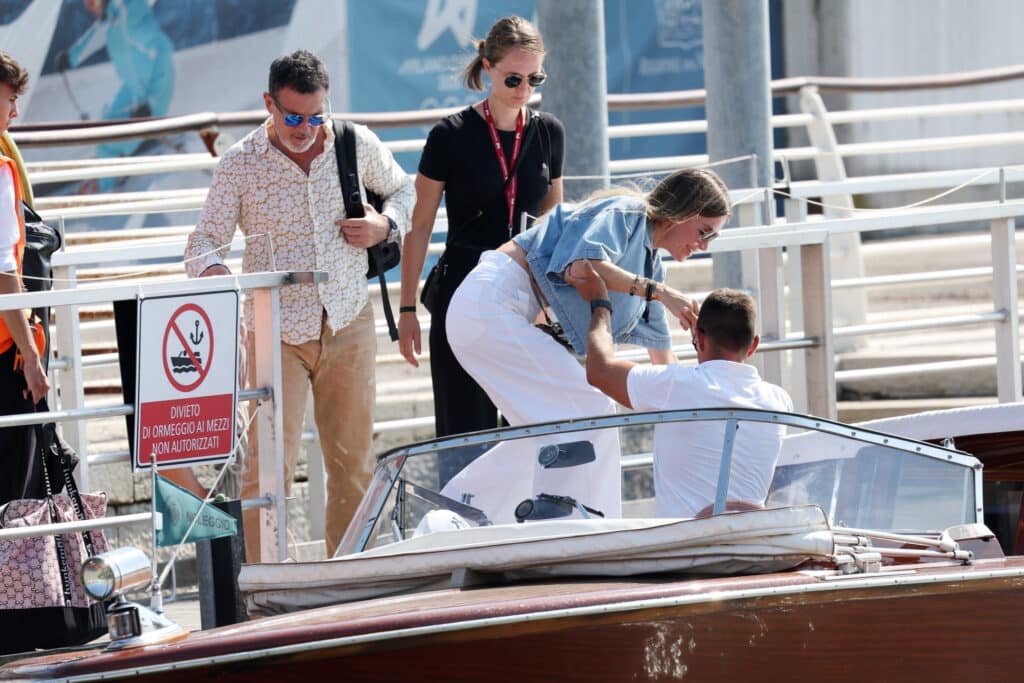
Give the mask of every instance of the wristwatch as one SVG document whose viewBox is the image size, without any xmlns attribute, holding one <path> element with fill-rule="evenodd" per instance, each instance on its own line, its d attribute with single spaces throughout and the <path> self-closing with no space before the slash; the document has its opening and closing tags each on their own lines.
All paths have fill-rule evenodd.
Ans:
<svg viewBox="0 0 1024 683">
<path fill-rule="evenodd" d="M 609 299 L 594 299 L 589 302 L 592 314 L 598 308 L 603 308 L 607 309 L 611 314 L 612 310 L 612 305 Z"/>
<path fill-rule="evenodd" d="M 400 232 L 396 222 L 390 217 L 386 216 L 390 226 L 386 241 L 392 243 L 398 243 L 400 239 Z"/>
</svg>

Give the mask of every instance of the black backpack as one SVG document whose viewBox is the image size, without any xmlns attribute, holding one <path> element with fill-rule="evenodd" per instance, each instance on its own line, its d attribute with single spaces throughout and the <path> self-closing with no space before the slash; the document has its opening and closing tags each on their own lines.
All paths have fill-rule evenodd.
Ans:
<svg viewBox="0 0 1024 683">
<path fill-rule="evenodd" d="M 40 216 L 28 205 L 22 202 L 25 230 L 25 246 L 22 265 L 22 277 L 24 289 L 29 292 L 50 291 L 53 285 L 52 274 L 51 255 L 61 247 L 62 241 L 60 233 L 52 227 L 43 222 Z M 50 307 L 39 307 L 32 310 L 34 315 L 41 322 L 47 347 L 41 350 L 41 359 L 44 369 L 48 369 L 48 361 L 50 354 Z"/>
<path fill-rule="evenodd" d="M 354 130 L 350 122 L 342 120 L 340 130 L 335 126 L 335 148 L 344 203 L 347 217 L 364 217 L 356 157 L 356 144 Z M 368 267 L 366 275 L 368 279 L 377 278 L 381 289 L 382 303 L 391 341 L 397 341 L 399 337 L 387 291 L 385 272 L 399 264 L 401 253 L 400 244 L 386 241 L 367 249 Z M 379 212 L 383 209 L 384 198 L 366 187 L 367 202 Z"/>
</svg>

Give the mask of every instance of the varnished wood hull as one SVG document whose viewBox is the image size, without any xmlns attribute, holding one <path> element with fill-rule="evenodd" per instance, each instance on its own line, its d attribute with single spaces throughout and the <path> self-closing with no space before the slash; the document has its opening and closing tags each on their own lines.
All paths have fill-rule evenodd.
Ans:
<svg viewBox="0 0 1024 683">
<path fill-rule="evenodd" d="M 2 676 L 71 677 L 118 673 L 147 681 L 339 680 L 485 681 L 754 681 L 1004 681 L 1019 680 L 1024 636 L 1016 622 L 1024 611 L 1024 559 L 984 560 L 973 566 L 913 565 L 904 572 L 826 580 L 803 573 L 724 579 L 562 582 L 443 591 L 343 605 L 193 634 L 182 642 L 140 651 L 48 656 L 0 668 Z"/>
</svg>

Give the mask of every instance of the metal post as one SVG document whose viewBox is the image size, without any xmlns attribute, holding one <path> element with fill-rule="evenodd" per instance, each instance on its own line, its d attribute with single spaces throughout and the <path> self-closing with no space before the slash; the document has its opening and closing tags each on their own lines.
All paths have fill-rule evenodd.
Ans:
<svg viewBox="0 0 1024 683">
<path fill-rule="evenodd" d="M 243 622 L 248 619 L 238 586 L 237 579 L 241 565 L 245 560 L 244 532 L 234 535 L 195 543 L 199 582 L 201 625 L 203 629 Z M 242 504 L 240 499 L 209 504 L 233 516 L 242 530 Z"/>
<path fill-rule="evenodd" d="M 778 340 L 786 337 L 785 328 L 784 282 L 783 271 L 783 253 L 780 247 L 758 249 L 759 294 L 758 299 L 758 316 L 760 320 L 760 336 L 762 340 Z M 757 354 L 762 357 L 760 369 L 765 380 L 782 385 L 785 377 L 784 359 L 786 351 Z"/>
<path fill-rule="evenodd" d="M 998 399 L 1000 403 L 1020 401 L 1022 396 L 1022 385 L 1020 355 L 1020 322 L 1016 265 L 1015 220 L 1011 218 L 991 221 L 991 249 L 993 268 L 993 280 L 992 285 L 994 310 L 1006 311 L 1007 319 L 995 327 L 997 387 Z"/>
<path fill-rule="evenodd" d="M 721 514 L 725 509 L 731 472 L 731 462 L 736 433 L 739 427 L 739 422 L 735 419 L 729 419 L 726 424 L 715 500 L 712 514 Z"/>
<path fill-rule="evenodd" d="M 818 150 L 814 160 L 819 181 L 842 181 L 847 179 L 844 161 L 838 150 L 838 143 L 832 126 L 826 117 L 827 111 L 816 86 L 808 86 L 801 89 L 800 100 L 802 112 L 811 115 L 811 120 L 806 129 L 812 146 Z M 860 248 L 860 235 L 856 233 L 833 236 L 832 249 L 832 267 L 837 278 L 864 278 L 864 266 Z M 839 293 L 835 298 L 833 311 L 836 316 L 835 326 L 862 324 L 866 321 L 866 296 L 863 289 Z M 824 204 L 823 211 L 826 217 L 851 217 L 854 206 L 852 196 L 845 195 L 827 195 L 822 198 Z M 863 345 L 857 338 L 848 338 L 842 342 L 841 350 L 851 350 Z"/>
<path fill-rule="evenodd" d="M 800 248 L 791 247 L 787 250 L 785 267 L 788 292 L 785 303 L 789 326 L 787 333 L 804 329 L 802 268 Z M 784 372 L 782 385 L 790 394 L 796 412 L 804 413 L 808 411 L 805 353 L 798 351 L 786 351 L 788 372 Z M 807 219 L 806 203 L 798 200 L 788 199 L 783 203 L 787 224 L 805 223 Z"/>
<path fill-rule="evenodd" d="M 834 351 L 832 339 L 832 328 L 829 245 L 829 237 L 821 244 L 801 245 L 804 324 L 805 336 L 816 337 L 819 344 L 806 350 L 806 388 L 809 413 L 834 420 L 836 414 L 836 397 L 834 367 Z"/>
<path fill-rule="evenodd" d="M 771 116 L 770 73 L 770 46 L 768 4 L 765 0 L 702 0 L 705 86 L 707 91 L 706 111 L 708 124 L 707 147 L 711 161 L 756 154 L 757 187 L 770 187 L 773 181 L 772 164 L 773 154 Z M 715 254 L 712 279 L 715 287 L 741 287 L 743 281 L 741 257 L 736 254 Z M 730 187 L 743 187 L 751 181 L 746 165 L 731 164 L 715 168 Z"/>
<path fill-rule="evenodd" d="M 150 588 L 150 608 L 159 615 L 163 612 L 162 603 L 162 587 L 159 578 L 157 553 L 158 547 L 157 533 L 162 527 L 162 516 L 156 508 L 157 477 L 158 473 L 156 449 L 150 454 L 151 474 L 151 501 L 152 519 L 151 523 L 152 547 L 151 563 L 152 567 L 152 580 Z"/>
<path fill-rule="evenodd" d="M 760 320 L 760 335 L 763 340 L 781 340 L 785 335 L 783 254 L 781 246 L 757 250 L 758 295 L 758 316 Z M 762 360 L 759 367 L 765 380 L 781 385 L 784 377 L 784 363 L 785 351 L 775 353 L 761 354 Z M 774 194 L 771 188 L 764 188 L 763 216 L 764 224 L 770 227 L 774 222 Z"/>
<path fill-rule="evenodd" d="M 536 5 L 539 28 L 547 37 L 545 67 L 552 85 L 543 90 L 542 108 L 560 119 L 564 125 L 566 154 L 564 176 L 598 176 L 598 179 L 574 180 L 564 183 L 566 200 L 580 199 L 595 190 L 608 186 L 607 88 L 603 0 L 538 0 Z"/>
<path fill-rule="evenodd" d="M 55 339 L 56 347 L 67 361 L 67 367 L 56 371 L 61 374 L 59 380 L 54 384 L 60 387 L 60 410 L 85 408 L 83 375 L 81 362 L 83 358 L 78 305 L 63 306 L 55 317 L 56 327 Z M 85 426 L 78 421 L 70 421 L 62 424 L 62 436 L 76 452 L 82 455 L 76 477 L 82 490 L 91 490 L 89 463 L 86 455 L 88 451 L 88 442 Z M 54 267 L 54 289 L 72 289 L 76 287 L 76 270 L 74 266 Z"/>
<path fill-rule="evenodd" d="M 256 385 L 260 387 L 272 387 L 271 410 L 261 409 L 256 416 L 258 449 L 256 454 L 249 454 L 245 467 L 258 466 L 259 496 L 271 496 L 274 502 L 273 506 L 259 509 L 259 562 L 277 562 L 285 560 L 286 534 L 283 436 L 283 414 L 280 400 L 281 376 L 279 298 L 277 290 L 258 289 L 252 292 L 254 304 L 254 356 Z"/>
<path fill-rule="evenodd" d="M 761 299 L 760 286 L 760 268 L 759 249 L 744 249 L 737 254 L 730 254 L 739 257 L 741 278 L 739 285 L 740 289 L 747 292 L 757 301 Z M 738 206 L 735 212 L 739 226 L 744 227 L 752 227 L 760 224 L 761 208 L 757 203 L 746 203 Z M 763 355 L 756 355 L 749 361 L 760 373 L 764 374 Z M 712 258 L 719 258 L 722 254 L 715 254 Z"/>
</svg>

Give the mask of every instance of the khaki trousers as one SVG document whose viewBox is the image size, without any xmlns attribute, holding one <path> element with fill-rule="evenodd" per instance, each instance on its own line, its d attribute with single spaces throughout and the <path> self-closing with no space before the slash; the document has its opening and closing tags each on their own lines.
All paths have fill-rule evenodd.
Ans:
<svg viewBox="0 0 1024 683">
<path fill-rule="evenodd" d="M 281 344 L 283 433 L 285 464 L 285 490 L 290 492 L 300 448 L 307 394 L 312 387 L 314 411 L 327 480 L 327 494 L 325 520 L 327 555 L 332 557 L 368 485 L 373 469 L 372 439 L 375 399 L 376 338 L 372 307 L 368 304 L 351 323 L 333 334 L 324 315 L 320 338 L 299 345 Z M 245 511 L 244 520 L 247 562 L 258 562 L 258 508 Z M 257 451 L 251 447 L 243 472 L 242 498 L 259 497 Z M 253 358 L 254 335 L 246 334 L 246 352 L 249 359 Z M 247 376 L 249 386 L 254 386 L 255 370 L 253 363 L 248 363 Z M 256 429 L 254 424 L 249 433 L 250 444 L 256 444 Z"/>
</svg>

